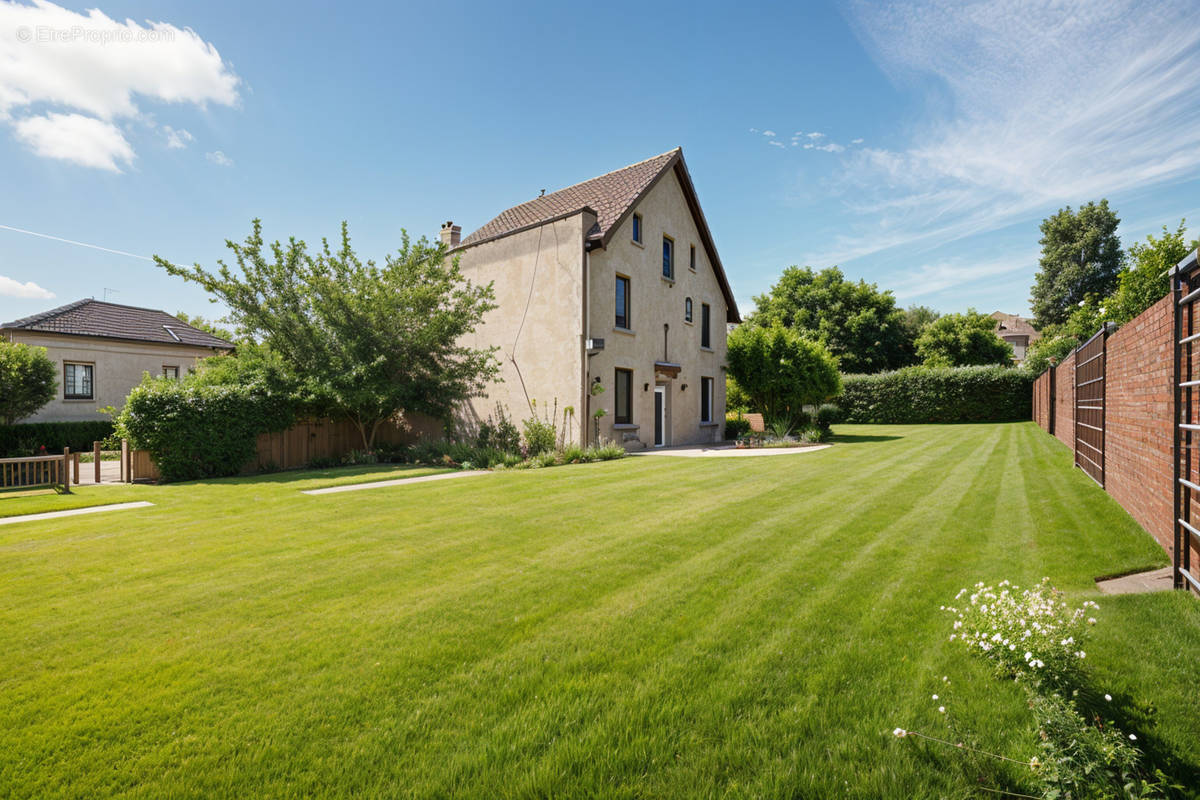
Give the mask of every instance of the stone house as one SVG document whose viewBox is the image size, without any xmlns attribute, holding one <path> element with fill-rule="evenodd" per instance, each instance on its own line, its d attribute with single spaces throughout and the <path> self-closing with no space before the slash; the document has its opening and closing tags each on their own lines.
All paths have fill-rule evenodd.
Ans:
<svg viewBox="0 0 1200 800">
<path fill-rule="evenodd" d="M 570 408 L 569 438 L 590 444 L 596 437 L 594 413 L 600 409 L 599 438 L 621 442 L 629 449 L 713 442 L 722 438 L 725 408 L 726 324 L 740 322 L 738 310 L 681 150 L 677 149 L 512 207 L 460 241 L 461 228 L 447 221 L 440 236 L 458 258 L 463 275 L 476 284 L 494 283 L 497 305 L 469 339 L 474 347 L 497 346 L 501 377 L 463 411 L 469 424 L 492 417 L 498 404 L 517 422 L 535 413 L 543 417 L 553 405 Z"/>
<path fill-rule="evenodd" d="M 1014 362 L 1019 365 L 1025 360 L 1028 346 L 1041 337 L 1040 331 L 1035 330 L 1030 320 L 1016 315 L 996 311 L 990 315 L 996 322 L 996 334 L 1003 340 L 1012 345 L 1014 354 Z"/>
<path fill-rule="evenodd" d="M 144 373 L 176 379 L 195 366 L 197 360 L 233 349 L 232 343 L 195 328 L 162 311 L 85 299 L 44 312 L 0 325 L 0 339 L 44 348 L 59 370 L 57 397 L 24 422 L 52 422 L 102 419 L 97 410 L 109 406 L 120 409 L 132 388 L 141 382 Z"/>
</svg>

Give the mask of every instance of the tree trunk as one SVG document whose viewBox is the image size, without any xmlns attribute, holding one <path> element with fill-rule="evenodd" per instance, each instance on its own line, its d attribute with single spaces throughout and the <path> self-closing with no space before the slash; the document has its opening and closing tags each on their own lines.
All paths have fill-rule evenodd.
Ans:
<svg viewBox="0 0 1200 800">
<path fill-rule="evenodd" d="M 351 420 L 358 430 L 363 443 L 364 450 L 369 451 L 373 449 L 374 442 L 379 428 L 383 421 L 382 419 L 376 419 L 368 423 L 364 421 L 359 417 L 352 417 Z"/>
</svg>

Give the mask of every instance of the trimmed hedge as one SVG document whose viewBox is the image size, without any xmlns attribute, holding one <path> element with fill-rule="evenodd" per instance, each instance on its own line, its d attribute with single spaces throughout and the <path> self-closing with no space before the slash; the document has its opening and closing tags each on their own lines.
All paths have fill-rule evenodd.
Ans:
<svg viewBox="0 0 1200 800">
<path fill-rule="evenodd" d="M 904 424 L 1011 421 L 1032 419 L 1032 384 L 1035 376 L 1026 370 L 995 366 L 971 366 L 948 368 L 911 367 L 895 371 L 868 375 L 848 375 L 843 377 L 843 393 L 837 402 L 846 423 L 869 423 Z"/>
<path fill-rule="evenodd" d="M 7 457 L 21 457 L 34 455 L 42 446 L 48 453 L 61 453 L 67 446 L 74 452 L 90 452 L 95 441 L 104 440 L 113 434 L 114 428 L 112 421 L 105 419 L 80 421 L 34 423 L 7 425 L 0 425 L 0 455 Z"/>
<path fill-rule="evenodd" d="M 131 392 L 117 420 L 119 430 L 135 449 L 149 450 L 165 482 L 237 475 L 255 456 L 257 434 L 289 428 L 295 416 L 288 403 L 255 386 L 233 386 L 207 385 L 147 378 Z"/>
</svg>

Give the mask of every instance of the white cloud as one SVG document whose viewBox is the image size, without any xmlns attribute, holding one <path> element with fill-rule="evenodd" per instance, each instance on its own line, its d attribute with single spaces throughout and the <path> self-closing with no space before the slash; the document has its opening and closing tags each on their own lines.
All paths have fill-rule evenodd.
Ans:
<svg viewBox="0 0 1200 800">
<path fill-rule="evenodd" d="M 929 248 L 1041 215 L 1057 207 L 1200 175 L 1200 110 L 1192 87 L 1200 64 L 1200 8 L 1187 0 L 1168 0 L 1150 5 L 1131 0 L 1042 4 L 1018 0 L 962 3 L 957 0 L 908 1 L 886 6 L 861 0 L 852 0 L 852 20 L 864 45 L 888 76 L 908 90 L 927 90 L 929 102 L 923 125 L 909 130 L 911 145 L 893 150 L 861 148 L 851 157 L 840 188 L 869 214 L 827 254 L 835 261 L 888 248 L 916 244 Z"/>
<path fill-rule="evenodd" d="M 764 130 L 761 134 L 767 137 L 775 137 L 776 133 L 772 130 Z"/>
<path fill-rule="evenodd" d="M 167 147 L 170 149 L 185 149 L 194 139 L 193 135 L 188 131 L 184 129 L 175 129 L 168 125 L 164 125 L 162 129 L 167 138 Z"/>
<path fill-rule="evenodd" d="M 777 140 L 771 140 L 767 144 L 781 148 L 786 148 L 786 145 L 784 143 Z"/>
<path fill-rule="evenodd" d="M 107 135 L 112 145 L 115 120 L 146 118 L 138 104 L 143 99 L 204 107 L 211 103 L 230 106 L 237 104 L 239 79 L 213 46 L 189 29 L 162 22 L 147 21 L 144 25 L 129 19 L 119 23 L 96 8 L 81 14 L 42 0 L 34 0 L 30 5 L 20 2 L 0 2 L 0 118 L 16 126 L 41 117 L 42 123 L 33 123 L 33 130 L 44 132 L 49 119 L 57 126 L 57 137 L 72 130 L 82 136 L 78 146 L 95 151 L 100 122 L 108 124 Z M 34 148 L 41 155 L 111 170 L 116 161 L 132 159 L 132 149 L 122 135 L 124 147 L 110 147 L 107 158 L 96 158 L 94 152 L 84 158 L 71 157 L 60 148 Z M 93 120 L 98 125 L 84 126 L 76 122 L 68 129 L 65 117 Z"/>
<path fill-rule="evenodd" d="M 1004 276 L 1014 272 L 1031 269 L 1037 263 L 1038 255 L 1035 251 L 982 262 L 952 259 L 928 263 L 890 280 L 888 285 L 893 291 L 897 299 L 901 301 L 934 294 L 967 282 L 977 282 L 987 278 Z"/>
<path fill-rule="evenodd" d="M 750 129 L 749 127 L 749 132 L 754 133 L 759 133 L 759 129 L 751 127 Z"/>
<path fill-rule="evenodd" d="M 221 151 L 219 150 L 213 152 L 209 152 L 205 154 L 206 159 L 215 164 L 220 166 L 227 167 L 233 166 L 234 161 Z"/>
<path fill-rule="evenodd" d="M 22 283 L 0 274 L 0 296 L 28 299 L 50 299 L 55 297 L 54 293 L 32 282 Z"/>
<path fill-rule="evenodd" d="M 119 163 L 128 164 L 134 159 L 134 151 L 119 128 L 109 122 L 77 114 L 52 113 L 42 116 L 28 116 L 14 122 L 15 136 L 39 156 L 69 161 L 84 166 L 121 173 Z"/>
<path fill-rule="evenodd" d="M 851 144 L 858 145 L 858 144 L 862 144 L 864 140 L 863 138 L 858 138 L 851 140 Z"/>
<path fill-rule="evenodd" d="M 824 134 L 820 132 L 813 132 L 808 134 L 808 138 L 815 140 L 819 139 L 824 137 Z"/>
</svg>

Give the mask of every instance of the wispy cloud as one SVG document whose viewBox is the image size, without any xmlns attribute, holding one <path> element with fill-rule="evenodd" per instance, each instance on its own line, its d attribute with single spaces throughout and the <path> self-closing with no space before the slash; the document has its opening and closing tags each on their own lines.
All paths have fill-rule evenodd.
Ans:
<svg viewBox="0 0 1200 800">
<path fill-rule="evenodd" d="M 918 267 L 892 277 L 887 283 L 888 288 L 892 289 L 897 299 L 901 301 L 930 296 L 959 285 L 967 280 L 978 282 L 991 278 L 1000 277 L 1028 269 L 1037 262 L 1037 253 L 1033 251 L 1017 253 L 982 261 L 959 258 L 923 263 Z"/>
<path fill-rule="evenodd" d="M 762 135 L 766 137 L 776 137 L 776 132 L 772 130 L 762 130 Z"/>
<path fill-rule="evenodd" d="M 0 296 L 28 299 L 49 299 L 54 298 L 55 294 L 31 281 L 23 283 L 0 274 Z"/>
<path fill-rule="evenodd" d="M 164 125 L 162 130 L 167 139 L 167 147 L 170 149 L 185 149 L 194 139 L 193 135 L 188 131 L 184 129 L 175 129 L 168 125 Z"/>
<path fill-rule="evenodd" d="M 208 161 L 222 167 L 229 167 L 233 166 L 234 162 L 231 158 L 226 155 L 223 151 L 218 150 L 214 152 L 208 152 L 204 155 Z"/>
<path fill-rule="evenodd" d="M 134 159 L 134 151 L 116 121 L 139 119 L 153 127 L 152 116 L 138 105 L 143 100 L 203 107 L 210 103 L 234 106 L 238 101 L 240 80 L 214 47 L 193 31 L 163 22 L 116 21 L 95 8 L 81 14 L 42 0 L 32 2 L 0 2 L 0 121 L 11 124 L 19 140 L 40 156 L 116 172 Z"/>
<path fill-rule="evenodd" d="M 849 152 L 841 184 L 849 208 L 861 212 L 863 222 L 823 254 L 829 263 L 905 245 L 929 248 L 1041 215 L 1046 209 L 1200 175 L 1200 109 L 1193 89 L 1200 66 L 1200 8 L 1184 0 L 1169 0 L 1151 6 L 1131 0 L 1040 4 L 1017 0 L 962 3 L 957 0 L 879 4 L 853 0 L 849 16 L 866 48 L 895 83 L 930 91 L 924 125 L 908 132 L 911 145 L 896 149 L 862 148 Z M 953 278 L 954 269 L 921 275 L 932 284 Z"/>
</svg>

